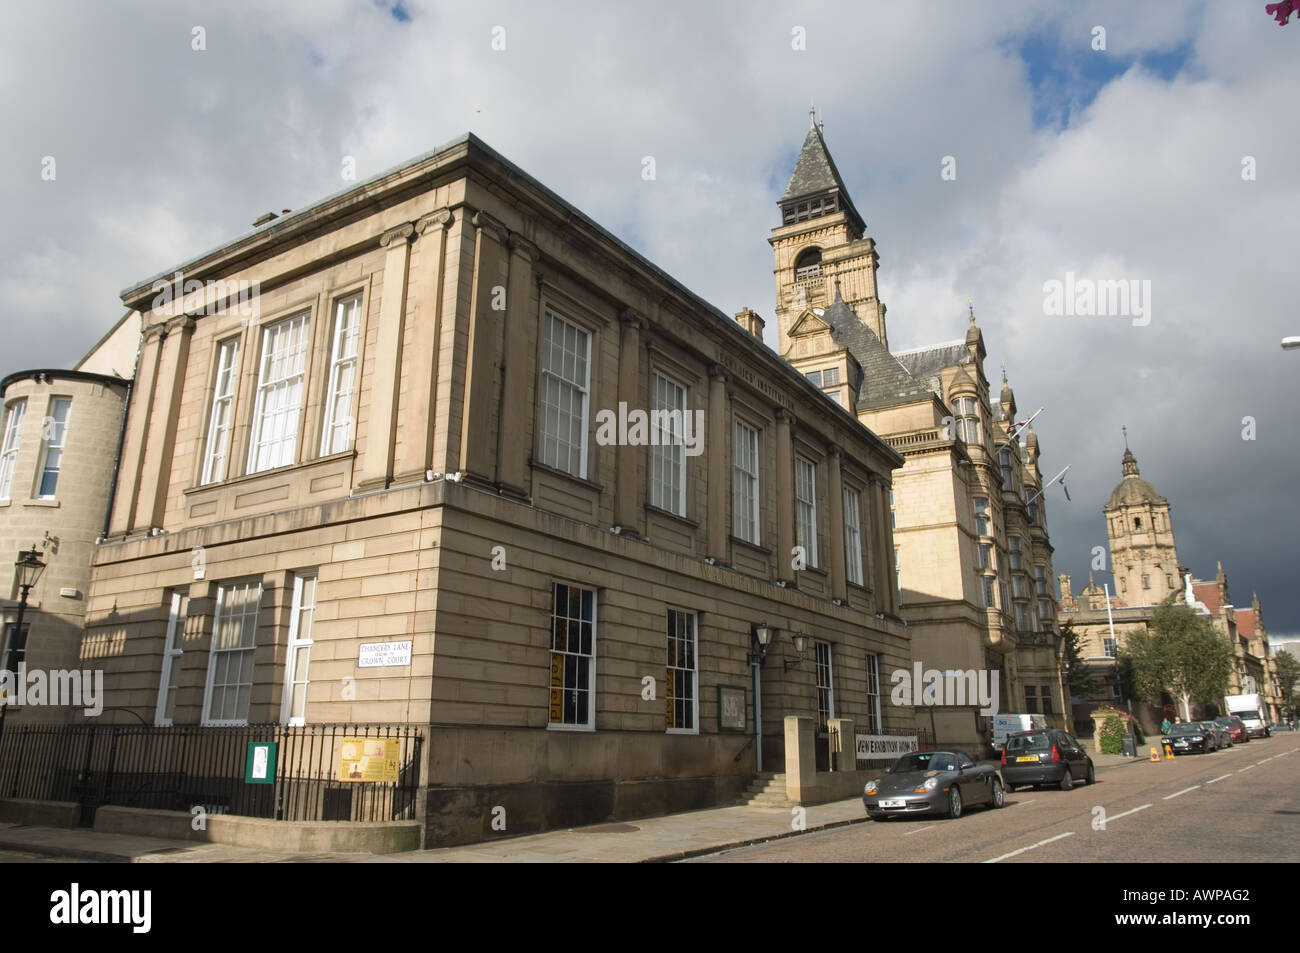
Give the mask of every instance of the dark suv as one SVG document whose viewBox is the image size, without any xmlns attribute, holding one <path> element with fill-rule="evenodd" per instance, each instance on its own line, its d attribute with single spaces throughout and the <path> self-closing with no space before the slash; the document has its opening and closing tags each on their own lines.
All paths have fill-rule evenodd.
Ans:
<svg viewBox="0 0 1300 953">
<path fill-rule="evenodd" d="M 1006 790 L 1010 792 L 1021 786 L 1055 784 L 1062 790 L 1070 790 L 1076 781 L 1091 784 L 1095 781 L 1094 764 L 1082 747 L 1067 731 L 1056 729 L 1040 729 L 1014 733 L 1008 736 L 1002 755 L 1001 772 Z"/>
</svg>

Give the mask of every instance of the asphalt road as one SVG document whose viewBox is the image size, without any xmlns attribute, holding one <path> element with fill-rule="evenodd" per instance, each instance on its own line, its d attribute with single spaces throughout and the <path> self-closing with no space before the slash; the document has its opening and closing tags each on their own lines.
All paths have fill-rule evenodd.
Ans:
<svg viewBox="0 0 1300 953">
<path fill-rule="evenodd" d="M 959 819 L 913 817 L 855 824 L 696 858 L 689 862 L 983 862 L 1010 863 L 1199 862 L 1294 862 L 1300 851 L 1300 735 L 1280 734 L 1210 754 L 1180 756 L 1172 761 L 1134 763 L 1097 770 L 1097 783 L 1068 791 L 1023 789 L 1007 795 L 1003 809 L 971 808 Z"/>
</svg>

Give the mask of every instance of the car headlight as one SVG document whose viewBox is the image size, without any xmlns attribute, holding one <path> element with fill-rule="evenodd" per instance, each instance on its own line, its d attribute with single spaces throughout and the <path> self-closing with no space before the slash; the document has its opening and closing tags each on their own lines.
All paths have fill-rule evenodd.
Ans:
<svg viewBox="0 0 1300 953">
<path fill-rule="evenodd" d="M 864 790 L 864 794 L 868 795 L 875 794 L 878 789 L 878 781 L 874 780 L 866 783 Z"/>
<path fill-rule="evenodd" d="M 1191 740 L 1195 742 L 1200 742 L 1204 740 L 1202 735 L 1196 735 L 1191 737 Z"/>
<path fill-rule="evenodd" d="M 937 777 L 930 777 L 919 785 L 914 790 L 919 793 L 922 792 L 927 792 L 935 790 L 938 786 L 938 781 Z"/>
</svg>

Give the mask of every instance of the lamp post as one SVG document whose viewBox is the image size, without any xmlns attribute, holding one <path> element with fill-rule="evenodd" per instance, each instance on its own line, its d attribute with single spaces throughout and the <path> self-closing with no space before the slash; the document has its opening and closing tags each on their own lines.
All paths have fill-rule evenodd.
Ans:
<svg viewBox="0 0 1300 953">
<path fill-rule="evenodd" d="M 1282 339 L 1281 346 L 1283 350 L 1300 349 L 1300 336 L 1289 336 Z"/>
<path fill-rule="evenodd" d="M 23 625 L 29 592 L 37 583 L 45 566 L 34 544 L 30 551 L 21 552 L 15 563 L 20 594 L 17 616 L 5 661 L 6 668 L 13 671 L 14 685 L 18 685 L 18 654 L 21 649 L 25 653 L 25 638 L 23 632 Z M 0 708 L 0 717 L 4 709 Z M 0 727 L 4 723 L 0 719 Z"/>
<path fill-rule="evenodd" d="M 760 668 L 765 662 L 767 650 L 775 630 L 765 622 L 754 624 L 751 630 L 751 652 L 746 656 L 751 666 L 754 707 L 754 734 L 756 757 L 756 772 L 762 773 L 762 764 L 761 689 Z"/>
</svg>

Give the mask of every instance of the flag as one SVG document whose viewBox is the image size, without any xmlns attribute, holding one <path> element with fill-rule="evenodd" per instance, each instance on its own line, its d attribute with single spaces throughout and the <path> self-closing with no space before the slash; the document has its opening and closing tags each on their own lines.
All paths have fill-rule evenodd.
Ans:
<svg viewBox="0 0 1300 953">
<path fill-rule="evenodd" d="M 1070 497 L 1069 495 L 1068 488 L 1065 483 L 1064 474 L 1057 481 L 1062 487 L 1066 497 L 1067 501 L 1070 501 Z"/>
</svg>

